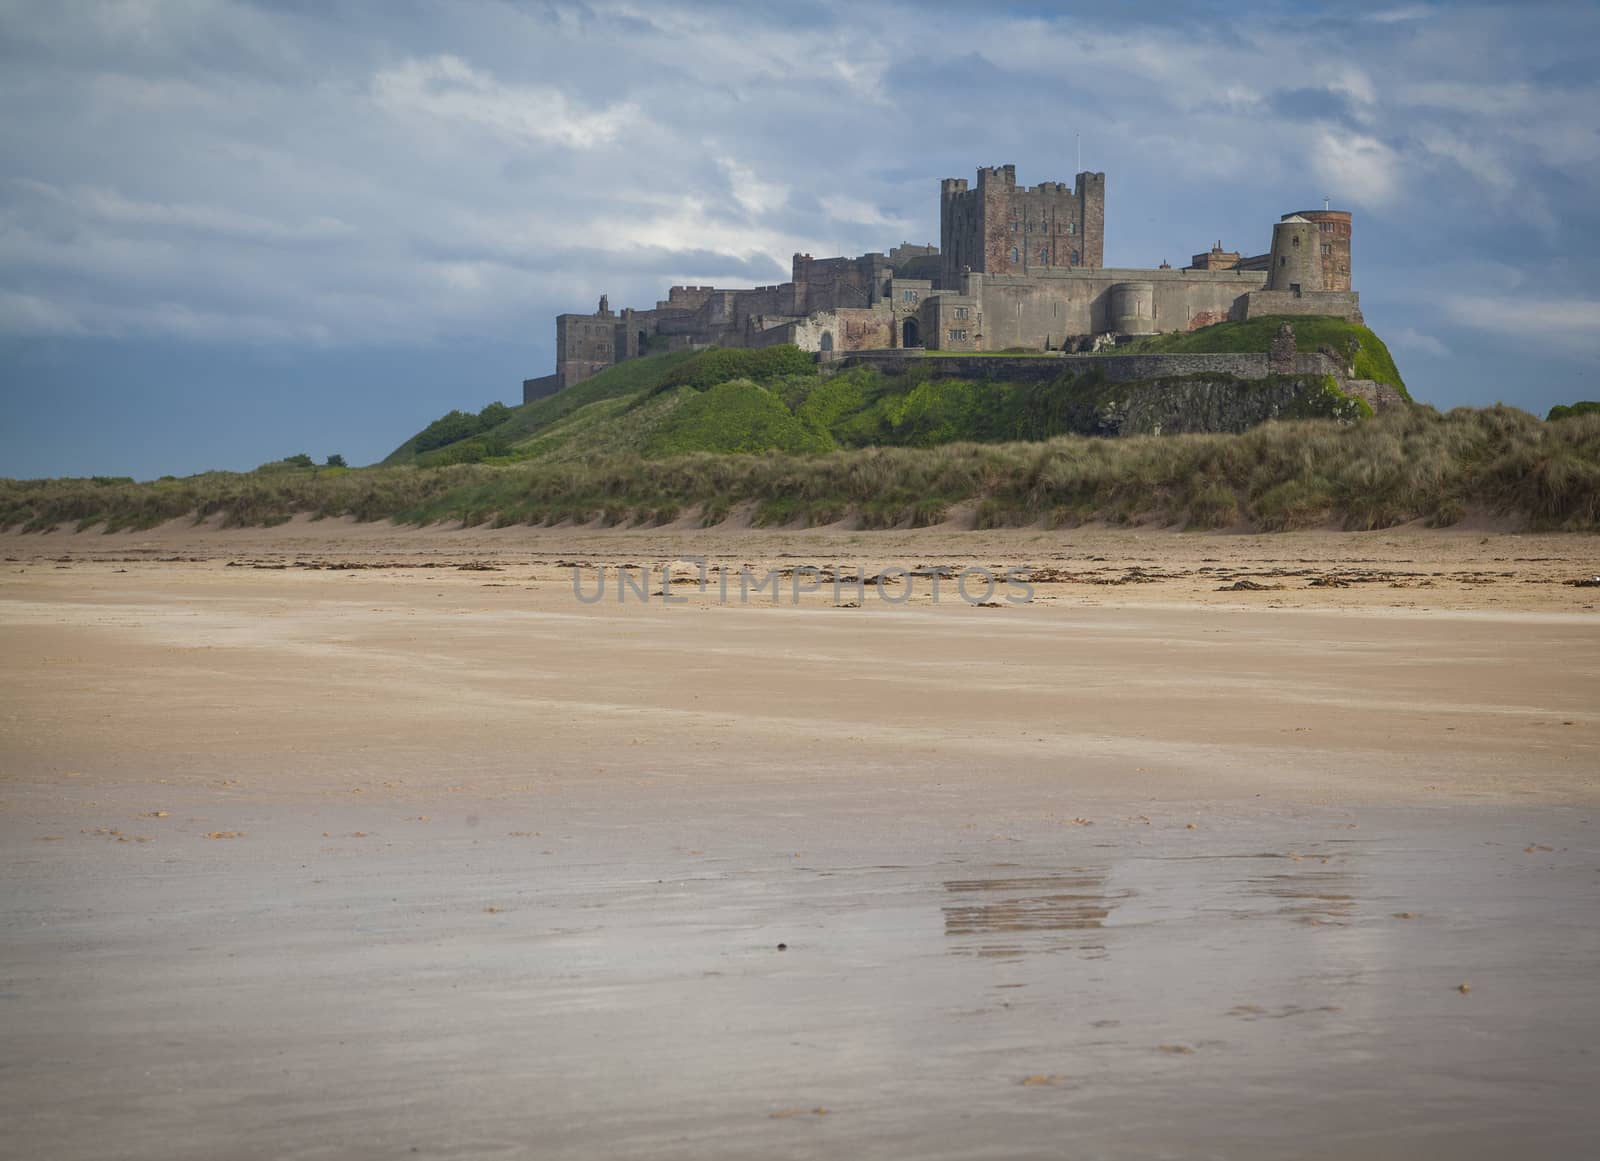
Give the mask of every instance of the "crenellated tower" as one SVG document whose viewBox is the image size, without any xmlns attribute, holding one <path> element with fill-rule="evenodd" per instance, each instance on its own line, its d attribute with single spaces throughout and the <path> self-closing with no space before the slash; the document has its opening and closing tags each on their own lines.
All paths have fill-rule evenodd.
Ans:
<svg viewBox="0 0 1600 1161">
<path fill-rule="evenodd" d="M 948 289 L 958 289 L 963 272 L 1004 275 L 1021 275 L 1053 268 L 1098 269 L 1104 262 L 1105 174 L 1080 172 L 1071 187 L 1061 182 L 1045 182 L 1033 187 L 1018 187 L 1014 164 L 978 169 L 975 188 L 962 178 L 941 181 L 941 250 L 943 258 L 941 285 Z"/>
</svg>

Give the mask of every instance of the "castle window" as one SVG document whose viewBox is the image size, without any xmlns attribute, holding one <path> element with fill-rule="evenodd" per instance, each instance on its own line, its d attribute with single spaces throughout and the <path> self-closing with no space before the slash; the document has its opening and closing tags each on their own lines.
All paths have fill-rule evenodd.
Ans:
<svg viewBox="0 0 1600 1161">
<path fill-rule="evenodd" d="M 918 291 L 908 289 L 902 291 L 902 301 L 908 303 L 914 303 L 918 301 Z"/>
<path fill-rule="evenodd" d="M 1038 252 L 1038 259 L 1041 264 L 1048 264 L 1048 248 L 1045 247 L 1041 247 Z"/>
<path fill-rule="evenodd" d="M 1079 251 L 1073 250 L 1071 254 L 1071 265 L 1076 266 L 1080 264 L 1080 258 Z"/>
<path fill-rule="evenodd" d="M 1014 264 L 1019 261 L 1019 252 L 1016 247 L 1012 247 L 1009 252 L 1009 261 Z"/>
<path fill-rule="evenodd" d="M 948 331 L 948 339 L 952 342 L 963 342 L 968 340 L 968 332 L 963 329 L 952 329 Z"/>
<path fill-rule="evenodd" d="M 1019 224 L 1016 220 L 1010 221 L 1010 232 L 1018 232 Z"/>
<path fill-rule="evenodd" d="M 1321 253 L 1325 256 L 1331 255 L 1332 249 L 1330 244 L 1322 244 L 1321 249 Z"/>
<path fill-rule="evenodd" d="M 1298 248 L 1300 244 L 1300 239 L 1297 233 L 1292 238 L 1292 247 Z"/>
<path fill-rule="evenodd" d="M 955 319 L 964 321 L 968 319 L 969 315 L 969 308 L 963 306 L 953 308 L 953 315 Z"/>
<path fill-rule="evenodd" d="M 1070 235 L 1075 233 L 1075 223 L 1070 221 L 1066 223 L 1065 232 Z"/>
</svg>

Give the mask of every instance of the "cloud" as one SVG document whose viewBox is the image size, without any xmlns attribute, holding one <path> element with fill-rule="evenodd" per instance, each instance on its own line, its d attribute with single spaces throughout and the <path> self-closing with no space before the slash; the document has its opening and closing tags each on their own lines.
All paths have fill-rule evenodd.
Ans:
<svg viewBox="0 0 1600 1161">
<path fill-rule="evenodd" d="M 788 200 L 789 187 L 783 183 L 762 181 L 752 169 L 731 157 L 723 156 L 716 159 L 718 164 L 726 175 L 735 201 L 751 215 L 762 215 L 780 210 Z"/>
<path fill-rule="evenodd" d="M 1402 159 L 1393 148 L 1373 136 L 1325 128 L 1317 135 L 1315 148 L 1310 159 L 1316 174 L 1339 201 L 1367 206 L 1383 206 L 1393 201 L 1400 191 Z"/>
<path fill-rule="evenodd" d="M 30 294 L 0 290 L 0 333 L 12 336 L 78 336 L 88 333 L 73 312 L 61 303 Z"/>
<path fill-rule="evenodd" d="M 1403 327 L 1393 333 L 1389 340 L 1389 345 L 1406 351 L 1410 351 L 1437 358 L 1446 358 L 1452 353 L 1445 344 L 1434 336 L 1420 332 L 1411 327 Z"/>
<path fill-rule="evenodd" d="M 886 228 L 892 231 L 905 232 L 910 225 L 904 217 L 888 213 L 865 201 L 842 194 L 820 198 L 820 205 L 829 219 L 839 222 Z"/>
<path fill-rule="evenodd" d="M 637 106 L 623 103 L 593 113 L 576 107 L 561 90 L 546 86 L 505 85 L 452 54 L 408 60 L 395 67 L 378 72 L 371 81 L 374 98 L 380 106 L 403 120 L 431 119 L 447 132 L 473 128 L 524 142 L 556 144 L 576 149 L 588 149 L 612 143 L 625 129 L 637 125 L 643 119 Z"/>
<path fill-rule="evenodd" d="M 1435 10 L 1432 6 L 1423 4 L 1415 4 L 1386 9 L 1366 14 L 1363 19 L 1367 21 L 1386 25 L 1411 22 L 1432 18 L 1435 14 Z"/>
<path fill-rule="evenodd" d="M 330 243 L 356 233 L 351 224 L 325 214 L 299 221 L 279 221 L 223 206 L 189 202 L 157 202 L 129 198 L 114 189 L 90 186 L 61 189 L 47 183 L 20 179 L 12 184 L 26 191 L 61 203 L 79 217 L 116 225 L 169 227 L 175 230 L 272 244 Z"/>
<path fill-rule="evenodd" d="M 1522 339 L 1533 339 L 1554 345 L 1574 354 L 1600 354 L 1600 300 L 1580 298 L 1537 298 L 1523 295 L 1503 296 L 1479 295 L 1449 295 L 1442 304 L 1446 315 L 1462 325 Z"/>
</svg>

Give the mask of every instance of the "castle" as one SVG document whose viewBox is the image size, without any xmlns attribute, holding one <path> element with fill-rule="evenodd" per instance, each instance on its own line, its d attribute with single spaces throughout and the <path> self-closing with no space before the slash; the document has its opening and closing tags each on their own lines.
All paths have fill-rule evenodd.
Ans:
<svg viewBox="0 0 1600 1161">
<path fill-rule="evenodd" d="M 1181 269 L 1104 267 L 1105 174 L 1083 172 L 1072 182 L 1018 187 L 1013 165 L 978 169 L 975 188 L 964 179 L 944 179 L 940 191 L 940 247 L 903 245 L 883 254 L 819 259 L 796 253 L 789 282 L 745 290 L 679 285 L 652 309 L 614 312 L 603 295 L 596 313 L 558 315 L 556 373 L 524 382 L 524 403 L 563 390 L 620 361 L 659 351 L 713 346 L 760 347 L 789 342 L 828 358 L 839 353 L 919 348 L 965 352 L 1031 350 L 1084 351 L 1147 334 L 1193 330 L 1222 321 L 1273 315 L 1333 315 L 1361 322 L 1358 294 L 1351 289 L 1351 214 L 1331 209 L 1292 212 L 1273 225 L 1270 252 L 1249 258 L 1216 245 Z"/>
</svg>

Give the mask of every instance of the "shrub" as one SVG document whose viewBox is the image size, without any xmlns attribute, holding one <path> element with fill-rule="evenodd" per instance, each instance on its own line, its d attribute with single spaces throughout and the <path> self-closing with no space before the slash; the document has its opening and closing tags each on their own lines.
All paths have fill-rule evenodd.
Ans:
<svg viewBox="0 0 1600 1161">
<path fill-rule="evenodd" d="M 1566 419 L 1586 414 L 1600 413 L 1600 402 L 1594 401 L 1579 401 L 1569 405 L 1557 404 L 1551 408 L 1546 418 L 1546 422 Z"/>
<path fill-rule="evenodd" d="M 414 450 L 420 454 L 466 439 L 478 433 L 480 426 L 477 416 L 460 410 L 452 410 L 431 423 L 414 438 Z"/>
</svg>

